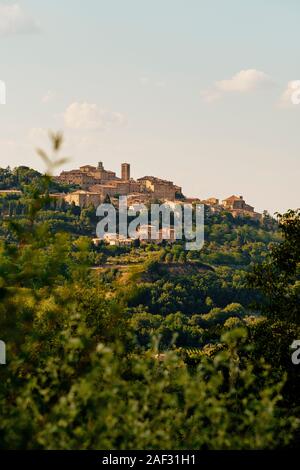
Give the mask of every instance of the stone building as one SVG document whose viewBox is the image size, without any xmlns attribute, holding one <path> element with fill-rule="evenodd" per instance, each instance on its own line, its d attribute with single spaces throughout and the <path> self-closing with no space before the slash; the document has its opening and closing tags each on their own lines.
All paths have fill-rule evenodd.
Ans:
<svg viewBox="0 0 300 470">
<path fill-rule="evenodd" d="M 124 181 L 129 181 L 130 179 L 130 164 L 126 163 L 123 163 L 121 167 L 121 179 Z"/>
<path fill-rule="evenodd" d="M 232 195 L 222 201 L 222 207 L 226 210 L 230 211 L 234 217 L 244 216 L 248 216 L 258 220 L 262 218 L 261 214 L 257 213 L 254 211 L 254 207 L 246 203 L 243 197 L 244 196 L 238 196 Z"/>
<path fill-rule="evenodd" d="M 70 204 L 75 204 L 76 206 L 85 207 L 92 205 L 96 208 L 102 202 L 102 198 L 100 194 L 95 192 L 91 192 L 83 190 L 79 190 L 74 192 L 64 195 L 64 200 Z"/>
<path fill-rule="evenodd" d="M 83 207 L 92 203 L 96 205 L 104 201 L 107 197 L 114 198 L 120 196 L 133 196 L 136 201 L 139 197 L 141 201 L 167 200 L 175 200 L 177 195 L 181 193 L 181 188 L 168 181 L 151 176 L 146 176 L 137 180 L 132 179 L 130 175 L 130 164 L 126 163 L 122 163 L 121 168 L 121 178 L 117 177 L 116 173 L 105 169 L 102 162 L 99 162 L 97 167 L 86 165 L 82 166 L 78 169 L 68 171 L 64 171 L 56 178 L 58 182 L 79 186 L 79 190 L 65 196 L 65 201 L 74 203 Z"/>
<path fill-rule="evenodd" d="M 78 185 L 81 189 L 86 190 L 91 186 L 96 184 L 100 184 L 104 183 L 108 181 L 116 181 L 121 179 L 116 177 L 116 173 L 108 170 L 105 170 L 102 162 L 99 162 L 97 167 L 86 165 L 82 166 L 78 169 L 68 171 L 64 171 L 56 178 L 59 182 L 68 184 L 73 185 Z"/>
<path fill-rule="evenodd" d="M 226 211 L 231 213 L 235 217 L 246 217 L 244 216 L 250 217 L 256 220 L 260 220 L 263 216 L 261 214 L 254 211 L 254 207 L 246 203 L 243 196 L 237 196 L 233 195 L 220 202 L 218 198 L 212 197 L 201 201 L 202 205 L 203 204 L 208 208 L 211 213 L 219 213 L 225 210 Z"/>
<path fill-rule="evenodd" d="M 138 181 L 141 185 L 141 189 L 143 189 L 147 192 L 152 193 L 153 198 L 164 200 L 168 199 L 169 200 L 176 200 L 176 193 L 181 193 L 181 188 L 173 184 L 173 182 L 161 179 L 156 177 L 150 176 L 146 176 L 142 178 L 139 178 Z"/>
<path fill-rule="evenodd" d="M 121 168 L 121 177 L 118 177 L 115 172 L 105 169 L 102 162 L 99 162 L 97 166 L 85 165 L 77 169 L 69 171 L 64 171 L 57 177 L 57 181 L 73 185 L 77 185 L 79 189 L 71 193 L 62 196 L 66 202 L 75 204 L 81 207 L 86 207 L 92 204 L 96 207 L 108 198 L 112 201 L 117 201 L 119 196 L 127 196 L 128 200 L 128 204 L 140 203 L 149 204 L 156 201 L 165 202 L 201 203 L 198 198 L 185 198 L 182 194 L 182 189 L 171 181 L 152 176 L 145 176 L 136 180 L 131 177 L 130 164 L 126 163 L 122 163 Z M 200 201 L 213 213 L 221 212 L 225 210 L 230 212 L 234 217 L 242 217 L 247 216 L 259 220 L 262 215 L 255 212 L 253 207 L 246 203 L 243 196 L 237 196 L 233 195 L 220 202 L 217 198 L 213 197 Z"/>
<path fill-rule="evenodd" d="M 245 202 L 243 198 L 243 196 L 238 196 L 232 195 L 222 201 L 222 204 L 225 209 L 235 210 L 236 209 L 254 211 L 254 209 L 252 206 L 248 206 Z"/>
<path fill-rule="evenodd" d="M 202 201 L 202 203 L 208 205 L 212 206 L 216 206 L 219 205 L 219 199 L 214 197 L 212 197 Z"/>
<path fill-rule="evenodd" d="M 107 244 L 111 246 L 130 246 L 133 244 L 133 240 L 130 238 L 125 237 L 117 233 L 105 233 L 103 239 L 103 241 Z M 94 239 L 97 240 L 101 240 L 99 239 Z"/>
</svg>

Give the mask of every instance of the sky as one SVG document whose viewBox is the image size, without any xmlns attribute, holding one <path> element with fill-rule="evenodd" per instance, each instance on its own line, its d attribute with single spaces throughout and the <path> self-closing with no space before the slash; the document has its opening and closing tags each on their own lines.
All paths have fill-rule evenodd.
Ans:
<svg viewBox="0 0 300 470">
<path fill-rule="evenodd" d="M 105 167 L 119 174 L 122 161 L 131 163 L 133 178 L 152 175 L 172 180 L 182 187 L 185 196 L 205 198 L 214 196 L 223 199 L 233 194 L 240 195 L 258 211 L 282 212 L 299 206 L 300 184 L 300 67 L 299 53 L 300 33 L 300 4 L 299 0 L 150 0 L 40 0 L 0 1 L 0 104 L 0 126 L 0 167 L 26 165 L 43 171 L 43 164 L 35 151 L 36 147 L 49 148 L 48 130 L 62 130 L 65 141 L 62 154 L 71 158 L 63 169 L 76 168 L 80 165 L 103 161 Z"/>
</svg>

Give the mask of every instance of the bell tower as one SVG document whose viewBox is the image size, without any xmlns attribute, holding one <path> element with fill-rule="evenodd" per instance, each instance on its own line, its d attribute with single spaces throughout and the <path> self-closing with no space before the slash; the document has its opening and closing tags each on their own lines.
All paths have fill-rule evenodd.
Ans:
<svg viewBox="0 0 300 470">
<path fill-rule="evenodd" d="M 131 180 L 130 179 L 130 164 L 126 163 L 123 163 L 121 166 L 121 176 L 122 180 L 127 181 Z"/>
</svg>

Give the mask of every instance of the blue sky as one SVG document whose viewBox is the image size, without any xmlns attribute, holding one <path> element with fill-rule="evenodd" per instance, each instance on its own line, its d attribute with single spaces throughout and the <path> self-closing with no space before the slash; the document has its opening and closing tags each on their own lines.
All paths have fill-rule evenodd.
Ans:
<svg viewBox="0 0 300 470">
<path fill-rule="evenodd" d="M 5 81 L 7 89 L 6 105 L 0 105 L 0 166 L 25 164 L 42 170 L 42 164 L 34 151 L 35 146 L 47 147 L 47 129 L 63 129 L 65 137 L 65 153 L 72 158 L 66 168 L 103 161 L 106 167 L 119 172 L 120 162 L 131 161 L 133 177 L 152 174 L 170 179 L 181 185 L 186 195 L 204 198 L 212 196 L 223 198 L 233 194 L 244 195 L 245 199 L 259 210 L 281 211 L 299 205 L 300 105 L 291 104 L 290 82 L 300 80 L 299 43 L 300 2 L 296 0 L 279 1 L 203 0 L 45 0 L 0 1 L 0 80 Z"/>
</svg>

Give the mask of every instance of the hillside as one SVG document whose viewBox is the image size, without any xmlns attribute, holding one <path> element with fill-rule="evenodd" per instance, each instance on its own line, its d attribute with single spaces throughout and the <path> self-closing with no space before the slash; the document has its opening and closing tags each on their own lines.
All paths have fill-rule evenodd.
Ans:
<svg viewBox="0 0 300 470">
<path fill-rule="evenodd" d="M 284 216 L 280 224 L 268 217 L 262 221 L 236 217 L 225 211 L 217 214 L 205 213 L 205 244 L 203 250 L 186 252 L 184 243 L 136 243 L 130 246 L 111 246 L 92 242 L 97 221 L 94 207 L 84 208 L 58 203 L 37 180 L 22 187 L 22 194 L 4 193 L 0 196 L 0 326 L 10 359 L 0 385 L 1 427 L 3 447 L 28 448 L 89 448 L 96 447 L 129 448 L 162 448 L 156 429 L 164 429 L 163 447 L 173 449 L 183 444 L 196 449 L 258 448 L 252 429 L 264 447 L 275 448 L 289 444 L 297 445 L 297 436 L 292 433 L 297 426 L 297 393 L 299 380 L 287 356 L 294 336 L 299 331 L 298 318 L 297 264 L 299 231 L 297 211 Z M 288 262 L 288 275 L 283 274 L 287 268 L 281 264 L 286 258 Z M 145 427 L 146 438 L 141 439 L 140 427 Z M 283 372 L 287 373 L 287 381 L 284 386 Z M 276 341 L 276 354 L 271 346 Z M 288 410 L 290 418 L 283 422 Z M 280 399 L 281 390 L 286 401 Z"/>
</svg>

